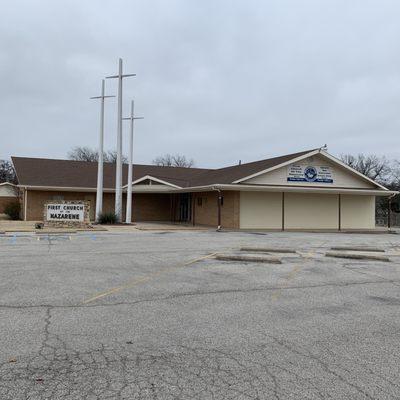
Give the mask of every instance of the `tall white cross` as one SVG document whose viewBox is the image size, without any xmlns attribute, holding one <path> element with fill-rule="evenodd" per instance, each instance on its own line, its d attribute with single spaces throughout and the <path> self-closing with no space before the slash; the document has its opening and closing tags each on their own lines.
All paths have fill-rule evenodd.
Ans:
<svg viewBox="0 0 400 400">
<path fill-rule="evenodd" d="M 100 118 L 99 144 L 98 155 L 98 168 L 97 181 L 96 204 L 96 221 L 97 223 L 102 212 L 103 190 L 103 158 L 104 150 L 103 146 L 104 140 L 104 110 L 105 98 L 115 97 L 116 96 L 105 95 L 105 81 L 103 78 L 102 83 L 101 96 L 92 97 L 89 99 L 101 99 Z"/>
<path fill-rule="evenodd" d="M 118 75 L 111 76 L 107 76 L 106 79 L 118 79 L 118 101 L 117 124 L 117 149 L 116 172 L 116 181 L 115 204 L 115 213 L 117 217 L 118 222 L 121 222 L 122 210 L 122 82 L 123 78 L 132 76 L 136 76 L 136 74 L 123 74 L 123 62 L 121 58 L 119 60 L 119 66 Z"/>
<path fill-rule="evenodd" d="M 129 149 L 128 172 L 127 200 L 126 207 L 126 223 L 129 224 L 132 222 L 132 192 L 133 170 L 133 147 L 134 125 L 134 120 L 145 118 L 143 117 L 136 117 L 134 113 L 134 102 L 132 99 L 131 104 L 131 113 L 130 117 L 122 118 L 125 120 L 130 120 L 130 128 Z"/>
</svg>

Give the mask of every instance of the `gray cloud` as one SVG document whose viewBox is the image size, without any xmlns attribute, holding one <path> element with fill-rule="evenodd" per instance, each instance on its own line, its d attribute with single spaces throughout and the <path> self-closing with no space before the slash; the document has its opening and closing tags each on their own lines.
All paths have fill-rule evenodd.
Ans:
<svg viewBox="0 0 400 400">
<path fill-rule="evenodd" d="M 3 5 L 0 28 L 0 72 L 2 79 L 0 103 L 0 159 L 11 155 L 55 157 L 62 158 L 73 145 L 97 145 L 98 104 L 88 98 L 99 93 L 101 77 L 116 72 L 118 56 L 124 58 L 125 72 L 135 72 L 139 75 L 124 82 L 124 110 L 128 113 L 130 98 L 135 97 L 138 112 L 146 117 L 136 125 L 135 162 L 148 163 L 158 154 L 179 152 L 195 159 L 199 166 L 217 166 L 256 159 L 328 144 L 330 151 L 336 154 L 347 152 L 373 152 L 399 158 L 400 54 L 398 50 L 400 4 L 396 1 L 342 0 L 206 1 L 48 1 L 16 1 Z M 106 146 L 115 148 L 116 102 L 110 99 L 106 109 Z M 107 81 L 107 92 L 116 93 L 115 82 Z"/>
</svg>

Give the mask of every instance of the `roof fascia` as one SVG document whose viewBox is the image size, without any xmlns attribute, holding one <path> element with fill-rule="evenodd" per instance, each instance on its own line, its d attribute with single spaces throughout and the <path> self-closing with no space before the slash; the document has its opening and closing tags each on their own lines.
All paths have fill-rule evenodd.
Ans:
<svg viewBox="0 0 400 400">
<path fill-rule="evenodd" d="M 147 175 L 143 177 L 136 180 L 132 182 L 132 186 L 133 185 L 137 184 L 148 179 L 171 187 L 180 189 L 181 187 L 160 179 L 152 176 L 151 175 Z M 128 184 L 127 184 L 123 186 L 123 188 L 127 188 L 128 186 Z"/>
<path fill-rule="evenodd" d="M 30 185 L 18 184 L 17 187 L 25 189 L 33 190 L 54 191 L 71 191 L 80 192 L 78 191 L 87 192 L 96 192 L 97 189 L 92 187 L 69 187 L 47 186 L 40 186 Z M 103 191 L 107 193 L 111 192 L 115 192 L 115 188 L 104 188 Z"/>
<path fill-rule="evenodd" d="M 0 182 L 0 186 L 9 185 L 15 187 L 16 187 L 18 186 L 14 184 L 9 182 L 2 182 L 1 184 Z"/>
<path fill-rule="evenodd" d="M 334 188 L 314 187 L 294 186 L 264 185 L 229 184 L 217 184 L 211 185 L 185 188 L 172 190 L 172 192 L 204 192 L 216 190 L 239 191 L 249 191 L 272 192 L 287 192 L 310 193 L 342 194 L 368 195 L 379 196 L 389 196 L 399 194 L 399 191 L 382 190 L 378 189 Z"/>
<path fill-rule="evenodd" d="M 333 188 L 311 187 L 289 186 L 267 185 L 226 184 L 216 184 L 211 185 L 183 188 L 171 188 L 168 192 L 172 193 L 203 192 L 217 190 L 244 191 L 284 192 L 322 193 L 351 194 L 383 196 L 388 196 L 398 194 L 400 193 L 397 191 L 370 189 Z M 27 185 L 17 185 L 17 187 L 32 190 L 55 191 L 96 192 L 96 188 L 68 187 L 31 186 Z M 105 188 L 103 192 L 107 193 L 114 192 L 116 189 L 109 189 Z"/>
<path fill-rule="evenodd" d="M 298 157 L 296 157 L 287 161 L 274 166 L 260 171 L 256 173 L 250 175 L 239 179 L 231 183 L 235 184 L 242 183 L 242 182 L 247 180 L 258 176 L 272 171 L 290 164 L 294 162 L 297 162 L 314 155 L 319 153 L 319 149 L 317 149 Z"/>
<path fill-rule="evenodd" d="M 17 170 L 14 163 L 14 158 L 15 157 L 11 156 L 11 161 L 13 168 L 14 169 L 17 180 L 18 184 L 19 183 L 19 179 L 18 175 Z"/>
<path fill-rule="evenodd" d="M 337 158 L 331 155 L 325 151 L 321 149 L 320 154 L 323 156 L 327 158 L 333 162 L 341 166 L 349 171 L 354 174 L 380 188 L 386 191 L 388 191 L 388 189 L 382 185 L 369 178 L 363 174 L 351 167 L 346 164 Z"/>
</svg>

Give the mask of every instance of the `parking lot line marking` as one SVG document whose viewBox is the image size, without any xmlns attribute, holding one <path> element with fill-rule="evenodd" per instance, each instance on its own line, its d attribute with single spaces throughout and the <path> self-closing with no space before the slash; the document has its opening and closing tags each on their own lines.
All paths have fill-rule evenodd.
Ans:
<svg viewBox="0 0 400 400">
<path fill-rule="evenodd" d="M 315 254 L 315 252 L 309 251 L 307 252 L 299 252 L 299 253 L 303 258 L 310 259 L 314 258 Z"/>
<path fill-rule="evenodd" d="M 289 281 L 293 279 L 295 276 L 300 270 L 300 266 L 296 265 L 294 267 L 289 273 L 286 277 L 286 281 L 282 286 L 281 288 L 275 291 L 272 295 L 272 300 L 275 301 L 281 296 L 281 290 L 287 288 L 288 286 Z"/>
<path fill-rule="evenodd" d="M 99 299 L 126 289 L 133 287 L 138 284 L 146 282 L 156 277 L 168 272 L 182 268 L 186 267 L 195 263 L 212 257 L 218 253 L 211 253 L 209 254 L 189 261 L 181 265 L 164 269 L 160 271 L 150 274 L 141 278 L 138 278 L 123 285 L 112 288 L 104 292 L 102 292 L 82 302 L 82 304 L 86 304 L 90 303 Z"/>
</svg>

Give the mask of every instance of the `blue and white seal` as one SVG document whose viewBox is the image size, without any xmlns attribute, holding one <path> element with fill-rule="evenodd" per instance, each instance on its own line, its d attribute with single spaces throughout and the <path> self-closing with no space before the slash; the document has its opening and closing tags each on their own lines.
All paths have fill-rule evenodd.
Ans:
<svg viewBox="0 0 400 400">
<path fill-rule="evenodd" d="M 312 166 L 309 166 L 305 168 L 304 173 L 305 178 L 307 182 L 312 182 L 316 181 L 317 177 L 317 172 L 316 168 Z"/>
</svg>

